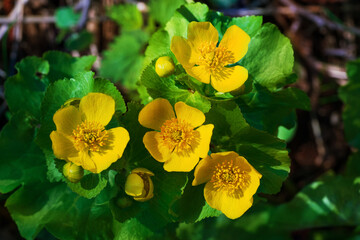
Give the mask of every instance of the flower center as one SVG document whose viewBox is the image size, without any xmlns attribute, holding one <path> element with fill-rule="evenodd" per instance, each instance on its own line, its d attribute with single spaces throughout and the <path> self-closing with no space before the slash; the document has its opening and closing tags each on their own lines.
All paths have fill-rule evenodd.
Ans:
<svg viewBox="0 0 360 240">
<path fill-rule="evenodd" d="M 85 150 L 85 149 L 92 152 L 96 152 L 100 150 L 100 147 L 104 146 L 108 136 L 108 133 L 105 129 L 100 123 L 96 122 L 90 122 L 85 120 L 85 121 L 78 125 L 73 131 L 73 135 L 75 146 L 78 150 Z"/>
<path fill-rule="evenodd" d="M 203 44 L 198 48 L 198 52 L 199 50 L 201 56 L 196 64 L 197 65 L 204 65 L 211 71 L 218 71 L 223 67 L 229 64 L 234 63 L 234 57 L 231 51 L 227 50 L 225 47 L 219 46 L 221 47 L 216 47 L 211 44 Z"/>
<path fill-rule="evenodd" d="M 216 166 L 212 177 L 211 182 L 213 182 L 214 186 L 218 191 L 225 190 L 231 195 L 239 194 L 241 198 L 243 195 L 243 191 L 249 186 L 250 182 L 250 176 L 247 172 L 243 170 L 238 166 L 234 166 L 232 159 L 231 161 L 225 161 L 220 164 L 220 163 Z"/>
<path fill-rule="evenodd" d="M 191 125 L 187 123 L 184 121 L 178 120 L 177 118 L 173 118 L 170 120 L 168 120 L 162 125 L 160 135 L 164 145 L 168 147 L 171 151 L 175 150 L 179 152 L 180 151 L 187 150 L 191 148 L 191 143 L 192 141 L 195 137 L 195 132 L 191 126 Z"/>
</svg>

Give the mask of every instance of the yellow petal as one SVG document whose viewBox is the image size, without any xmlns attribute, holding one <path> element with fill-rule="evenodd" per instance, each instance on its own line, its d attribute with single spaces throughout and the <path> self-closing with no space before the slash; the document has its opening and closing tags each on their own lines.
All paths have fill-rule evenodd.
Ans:
<svg viewBox="0 0 360 240">
<path fill-rule="evenodd" d="M 188 74 L 196 79 L 201 82 L 208 84 L 210 83 L 210 72 L 207 68 L 206 66 L 202 65 L 200 66 L 195 66 L 191 68 L 185 68 L 185 69 Z"/>
<path fill-rule="evenodd" d="M 234 60 L 234 62 L 229 63 L 229 64 L 238 62 L 240 59 L 244 57 L 248 50 L 248 45 L 250 42 L 250 37 L 247 33 L 237 26 L 233 25 L 234 26 L 229 27 L 225 33 L 219 45 L 219 47 L 223 47 L 232 52 Z"/>
<path fill-rule="evenodd" d="M 218 73 L 211 75 L 211 84 L 214 88 L 215 89 L 220 92 L 229 92 L 237 89 L 242 86 L 247 79 L 248 77 L 248 70 L 241 66 L 237 66 L 225 68 L 224 66 Z"/>
<path fill-rule="evenodd" d="M 192 170 L 195 167 L 199 160 L 199 156 L 194 153 L 195 152 L 189 151 L 179 152 L 174 151 L 171 155 L 169 160 L 165 162 L 164 167 L 165 170 L 169 172 L 188 172 Z"/>
<path fill-rule="evenodd" d="M 172 107 L 168 100 L 160 98 L 158 98 L 146 105 L 140 112 L 138 118 L 139 123 L 145 127 L 150 128 L 156 130 L 160 130 L 164 122 L 173 118 L 175 118 L 175 115 Z"/>
<path fill-rule="evenodd" d="M 175 105 L 175 110 L 177 118 L 177 119 L 182 120 L 190 124 L 193 128 L 197 127 L 201 125 L 205 122 L 205 116 L 203 112 L 195 108 L 188 105 L 183 102 L 177 102 Z"/>
<path fill-rule="evenodd" d="M 81 112 L 83 115 L 83 120 L 92 121 L 97 122 L 105 126 L 109 123 L 115 111 L 115 103 L 114 99 L 110 96 L 105 94 L 99 93 L 89 93 L 89 94 L 83 97 L 80 102 L 79 108 Z"/>
<path fill-rule="evenodd" d="M 205 158 L 208 154 L 210 146 L 210 143 L 213 131 L 214 125 L 212 124 L 209 124 L 201 126 L 195 131 L 198 131 L 200 135 L 199 136 L 199 144 L 195 150 L 199 157 L 200 156 L 201 158 Z"/>
<path fill-rule="evenodd" d="M 78 151 L 76 150 L 72 141 L 62 133 L 57 131 L 52 131 L 54 132 L 51 132 L 50 136 L 52 143 L 52 147 L 54 154 L 57 158 L 65 160 L 69 158 L 69 157 L 73 157 L 78 155 Z"/>
<path fill-rule="evenodd" d="M 94 173 L 96 173 L 96 166 L 93 160 L 92 159 L 89 155 L 88 151 L 80 151 L 77 156 L 71 157 L 68 158 L 69 161 L 79 166 L 81 166 L 85 169 Z"/>
<path fill-rule="evenodd" d="M 250 182 L 251 184 L 243 191 L 244 197 L 245 198 L 252 198 L 252 196 L 256 193 L 258 188 L 260 184 L 260 179 L 262 176 L 256 169 L 252 167 L 252 166 L 244 157 L 240 156 L 239 156 L 235 159 L 234 164 L 235 165 L 236 165 L 247 172 L 250 176 Z"/>
<path fill-rule="evenodd" d="M 206 156 L 206 157 L 202 159 L 196 167 L 194 173 L 194 179 L 192 183 L 193 186 L 196 186 L 202 184 L 211 180 L 212 176 L 216 166 L 217 162 L 213 160 L 210 156 Z"/>
<path fill-rule="evenodd" d="M 53 120 L 56 126 L 57 131 L 65 134 L 66 135 L 72 135 L 72 131 L 77 127 L 77 125 L 81 123 L 81 115 L 79 110 L 73 106 L 70 106 L 59 109 L 55 114 L 54 113 Z"/>
<path fill-rule="evenodd" d="M 220 191 L 214 187 L 212 182 L 208 182 L 205 186 L 204 191 L 204 196 L 206 201 L 211 207 L 221 211 L 230 219 L 235 219 L 243 215 L 252 205 L 252 196 L 250 199 L 248 198 L 235 197 L 227 193 L 227 191 L 221 190 Z"/>
<path fill-rule="evenodd" d="M 198 49 L 205 45 L 211 46 L 215 48 L 218 41 L 218 33 L 215 27 L 209 22 L 190 22 L 188 26 L 188 33 L 187 38 L 189 43 L 196 49 Z"/>
<path fill-rule="evenodd" d="M 144 182 L 142 178 L 137 174 L 131 174 L 127 177 L 125 185 L 125 193 L 131 196 L 139 196 L 143 195 L 144 189 Z"/>
<path fill-rule="evenodd" d="M 171 45 L 170 48 L 171 50 L 174 54 L 179 63 L 185 68 L 191 67 L 194 65 L 190 63 L 191 60 L 192 50 L 188 43 L 187 44 L 187 40 L 180 36 L 174 36 L 171 41 Z"/>
<path fill-rule="evenodd" d="M 105 146 L 101 148 L 100 152 L 91 152 L 90 156 L 96 166 L 96 173 L 100 173 L 110 167 L 111 164 L 115 162 L 120 158 L 121 158 L 129 140 L 129 134 L 127 130 L 121 127 L 119 127 L 108 130 L 108 138 Z"/>
<path fill-rule="evenodd" d="M 120 127 L 116 127 L 109 130 L 108 131 L 108 138 L 107 142 L 111 148 L 111 151 L 115 153 L 115 155 L 116 153 L 118 158 L 121 158 L 126 147 L 130 139 L 130 137 L 128 131 L 124 128 Z"/>
<path fill-rule="evenodd" d="M 106 151 L 92 152 L 90 152 L 90 157 L 93 162 L 95 165 L 96 166 L 94 171 L 91 172 L 98 173 L 99 173 L 106 169 L 110 167 L 111 164 L 115 162 L 119 159 L 118 155 L 114 152 L 110 150 Z"/>
<path fill-rule="evenodd" d="M 160 133 L 155 131 L 150 131 L 145 134 L 143 138 L 143 141 L 146 148 L 155 160 L 160 161 L 158 162 L 163 162 L 167 161 L 170 157 L 171 152 L 169 148 L 163 145 L 160 137 Z"/>
</svg>

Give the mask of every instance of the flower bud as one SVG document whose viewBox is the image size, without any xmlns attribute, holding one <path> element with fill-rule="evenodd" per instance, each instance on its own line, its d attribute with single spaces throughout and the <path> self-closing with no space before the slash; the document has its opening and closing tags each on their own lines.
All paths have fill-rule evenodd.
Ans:
<svg viewBox="0 0 360 240">
<path fill-rule="evenodd" d="M 153 196 L 153 187 L 154 189 L 153 183 L 150 177 L 155 175 L 150 171 L 144 168 L 137 168 L 133 170 L 132 170 L 131 174 L 128 176 L 125 184 L 125 191 L 129 196 L 133 196 L 135 201 L 146 201 L 152 198 Z"/>
<path fill-rule="evenodd" d="M 84 176 L 84 172 L 83 168 L 74 164 L 70 162 L 67 162 L 63 167 L 63 173 L 64 175 L 70 182 L 75 183 L 79 182 L 82 178 Z"/>
<path fill-rule="evenodd" d="M 64 103 L 62 107 L 73 106 L 77 108 L 79 107 L 80 102 L 81 98 L 71 98 L 69 99 Z"/>
<path fill-rule="evenodd" d="M 158 58 L 155 64 L 155 70 L 159 77 L 165 77 L 170 75 L 174 72 L 175 68 L 174 62 L 173 61 L 170 57 L 166 56 L 164 56 L 159 58 Z"/>
</svg>

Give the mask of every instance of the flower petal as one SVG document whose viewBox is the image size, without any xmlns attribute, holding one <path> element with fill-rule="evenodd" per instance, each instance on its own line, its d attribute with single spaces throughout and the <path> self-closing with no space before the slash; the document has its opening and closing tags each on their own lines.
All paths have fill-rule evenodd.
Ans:
<svg viewBox="0 0 360 240">
<path fill-rule="evenodd" d="M 125 191 L 127 195 L 132 196 L 139 196 L 143 195 L 144 191 L 144 180 L 137 174 L 131 174 L 127 177 L 125 185 Z"/>
<path fill-rule="evenodd" d="M 158 98 L 146 105 L 140 112 L 138 118 L 139 123 L 145 127 L 150 128 L 156 130 L 160 130 L 164 122 L 173 118 L 175 118 L 175 115 L 172 107 L 168 100 L 160 98 Z"/>
<path fill-rule="evenodd" d="M 146 148 L 155 160 L 160 161 L 158 162 L 163 162 L 167 161 L 170 157 L 171 153 L 169 148 L 165 146 L 161 143 L 160 134 L 159 132 L 154 131 L 150 131 L 145 134 L 143 138 L 143 141 Z"/>
<path fill-rule="evenodd" d="M 195 131 L 198 131 L 200 133 L 199 140 L 200 138 L 199 144 L 195 150 L 199 157 L 200 156 L 201 158 L 205 158 L 208 154 L 210 146 L 210 143 L 213 131 L 214 125 L 212 124 L 208 124 L 206 125 L 201 126 Z"/>
<path fill-rule="evenodd" d="M 194 173 L 194 179 L 192 183 L 192 186 L 196 186 L 202 184 L 211 180 L 212 176 L 216 166 L 217 162 L 213 160 L 210 156 L 206 156 L 206 157 L 202 159 L 196 167 Z"/>
<path fill-rule="evenodd" d="M 186 72 L 191 76 L 198 80 L 199 81 L 208 84 L 210 83 L 210 71 L 205 67 L 207 66 L 202 65 L 200 66 L 195 66 L 191 68 L 185 68 Z"/>
<path fill-rule="evenodd" d="M 205 122 L 205 116 L 203 112 L 195 108 L 188 105 L 183 102 L 177 102 L 175 105 L 175 110 L 177 118 L 177 119 L 182 120 L 190 124 L 194 127 L 193 128 L 197 127 L 201 125 Z"/>
<path fill-rule="evenodd" d="M 85 169 L 92 172 L 96 173 L 96 166 L 93 160 L 92 159 L 89 155 L 88 151 L 82 151 L 78 152 L 77 156 L 71 157 L 68 158 L 69 161 L 79 166 L 81 166 Z"/>
<path fill-rule="evenodd" d="M 237 89 L 242 86 L 247 79 L 248 77 L 248 70 L 241 66 L 236 66 L 227 68 L 223 67 L 218 73 L 211 75 L 211 84 L 214 88 L 215 89 L 220 92 L 229 92 Z"/>
<path fill-rule="evenodd" d="M 170 48 L 171 50 L 174 54 L 179 63 L 185 68 L 191 67 L 194 65 L 190 63 L 192 54 L 192 50 L 190 46 L 187 42 L 187 40 L 180 36 L 174 36 L 171 41 L 171 45 Z"/>
<path fill-rule="evenodd" d="M 235 219 L 243 215 L 252 205 L 252 196 L 250 199 L 248 198 L 235 197 L 229 194 L 224 190 L 219 190 L 215 188 L 212 182 L 208 182 L 205 186 L 204 191 L 204 196 L 206 201 L 211 207 L 221 211 L 230 219 Z"/>
<path fill-rule="evenodd" d="M 70 106 L 59 109 L 55 114 L 54 113 L 53 120 L 56 126 L 57 131 L 65 134 L 66 135 L 72 135 L 72 131 L 77 127 L 77 125 L 81 123 L 81 115 L 79 110 L 73 106 Z"/>
<path fill-rule="evenodd" d="M 98 173 L 99 173 L 106 169 L 110 167 L 111 164 L 115 162 L 119 159 L 118 155 L 114 152 L 110 150 L 106 151 L 92 152 L 90 154 L 91 159 L 94 163 L 96 167 L 95 166 L 95 171 L 93 171 L 91 172 Z"/>
<path fill-rule="evenodd" d="M 50 136 L 52 143 L 52 148 L 55 156 L 60 159 L 66 160 L 70 157 L 73 157 L 78 155 L 78 151 L 76 150 L 72 141 L 64 134 L 60 132 L 56 131 L 52 131 L 50 135 Z"/>
<path fill-rule="evenodd" d="M 229 64 L 238 62 L 240 59 L 244 57 L 248 50 L 248 46 L 250 42 L 250 37 L 247 33 L 237 26 L 233 25 L 227 29 L 219 45 L 219 47 L 223 47 L 232 52 L 234 60 L 234 62 L 229 63 Z"/>
<path fill-rule="evenodd" d="M 262 176 L 256 169 L 252 167 L 252 165 L 248 163 L 248 162 L 244 157 L 240 156 L 239 156 L 235 159 L 234 164 L 235 165 L 236 165 L 247 172 L 250 176 L 250 182 L 251 184 L 243 191 L 244 197 L 245 198 L 252 198 L 252 196 L 256 193 L 258 188 L 260 184 L 260 180 Z"/>
<path fill-rule="evenodd" d="M 115 112 L 115 103 L 114 99 L 110 96 L 105 94 L 99 93 L 89 93 L 89 94 L 83 97 L 80 102 L 79 108 L 81 112 L 83 115 L 83 120 L 97 122 L 105 126 L 109 123 L 112 117 Z"/>
<path fill-rule="evenodd" d="M 188 26 L 188 32 L 187 37 L 188 41 L 195 49 L 199 49 L 200 47 L 204 46 L 204 44 L 212 47 L 215 49 L 219 36 L 217 31 L 215 27 L 209 22 L 190 22 Z"/>
<path fill-rule="evenodd" d="M 110 144 L 111 150 L 112 151 L 116 154 L 117 154 L 118 158 L 121 158 L 126 147 L 130 139 L 129 133 L 128 132 L 125 128 L 121 127 L 118 127 L 108 130 L 108 138 L 107 142 L 111 143 Z"/>
<path fill-rule="evenodd" d="M 164 167 L 165 170 L 169 172 L 174 172 L 172 171 L 179 172 L 188 172 L 192 170 L 195 167 L 199 160 L 199 156 L 194 153 L 193 151 L 179 152 L 174 151 L 171 155 L 169 160 L 165 162 Z"/>
</svg>

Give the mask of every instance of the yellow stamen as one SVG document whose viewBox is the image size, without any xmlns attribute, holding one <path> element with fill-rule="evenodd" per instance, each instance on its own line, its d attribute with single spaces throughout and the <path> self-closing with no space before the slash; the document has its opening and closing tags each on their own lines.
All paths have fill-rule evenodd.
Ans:
<svg viewBox="0 0 360 240">
<path fill-rule="evenodd" d="M 195 65 L 204 66 L 210 71 L 216 73 L 220 71 L 223 67 L 235 61 L 234 58 L 233 53 L 224 47 L 215 47 L 215 45 L 211 44 L 207 44 L 203 43 L 198 49 L 199 53 L 200 51 L 200 56 Z"/>
<path fill-rule="evenodd" d="M 93 152 L 95 152 L 99 151 L 101 147 L 102 147 L 106 144 L 107 136 L 108 138 L 108 133 L 103 126 L 99 123 L 97 122 L 93 122 L 85 121 L 80 124 L 79 124 L 75 130 L 73 130 L 73 135 L 75 146 L 79 151 L 86 150 Z"/>
<path fill-rule="evenodd" d="M 172 120 L 167 120 L 162 126 L 160 135 L 164 145 L 168 147 L 171 151 L 175 151 L 179 152 L 185 150 L 187 150 L 191 148 L 191 144 L 195 137 L 195 132 L 189 123 L 179 120 L 175 118 L 170 119 Z"/>
<path fill-rule="evenodd" d="M 243 191 L 249 186 L 250 182 L 250 176 L 247 172 L 243 170 L 238 166 L 234 166 L 232 159 L 231 161 L 225 161 L 220 164 L 220 163 L 216 166 L 211 180 L 214 184 L 214 186 L 218 191 L 225 190 L 231 195 L 240 194 L 239 198 L 243 196 Z"/>
</svg>

